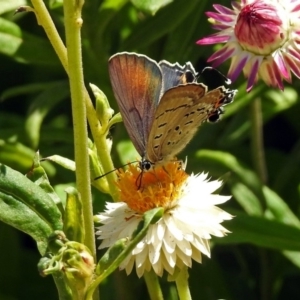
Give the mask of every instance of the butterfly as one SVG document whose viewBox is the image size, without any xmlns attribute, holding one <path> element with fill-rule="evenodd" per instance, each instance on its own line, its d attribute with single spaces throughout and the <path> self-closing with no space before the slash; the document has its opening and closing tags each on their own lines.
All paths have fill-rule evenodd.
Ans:
<svg viewBox="0 0 300 300">
<path fill-rule="evenodd" d="M 207 91 L 207 86 L 197 82 L 198 75 L 189 61 L 183 67 L 177 63 L 171 64 L 164 60 L 159 63 L 142 54 L 123 52 L 113 55 L 109 60 L 109 73 L 112 86 L 126 129 L 136 149 L 142 158 L 141 165 L 142 170 L 149 170 L 155 164 L 174 159 L 177 154 L 181 152 L 194 135 L 201 124 L 206 121 L 217 121 L 222 111 L 222 106 L 232 101 L 236 91 L 221 86 L 211 91 Z"/>
</svg>

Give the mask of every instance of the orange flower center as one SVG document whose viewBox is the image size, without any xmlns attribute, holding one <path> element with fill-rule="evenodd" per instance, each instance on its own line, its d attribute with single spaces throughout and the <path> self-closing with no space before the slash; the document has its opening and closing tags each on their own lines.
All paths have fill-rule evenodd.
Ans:
<svg viewBox="0 0 300 300">
<path fill-rule="evenodd" d="M 182 194 L 183 188 L 182 188 L 188 176 L 182 168 L 180 161 L 172 161 L 165 164 L 160 164 L 152 169 L 148 171 L 141 171 L 139 165 L 130 165 L 127 171 L 121 170 L 123 169 L 118 170 L 118 180 L 116 183 L 120 191 L 120 199 L 124 202 L 133 210 L 139 213 L 143 213 L 151 209 L 158 207 L 162 207 L 166 209 L 173 208 Z"/>
</svg>

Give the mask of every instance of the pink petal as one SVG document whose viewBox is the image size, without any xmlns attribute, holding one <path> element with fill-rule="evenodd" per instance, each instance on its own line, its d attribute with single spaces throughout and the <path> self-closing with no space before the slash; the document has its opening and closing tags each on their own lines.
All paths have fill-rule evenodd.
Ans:
<svg viewBox="0 0 300 300">
<path fill-rule="evenodd" d="M 294 49 L 290 49 L 289 52 L 289 54 L 295 58 L 295 59 L 300 60 L 300 53 Z"/>
<path fill-rule="evenodd" d="M 277 86 L 282 90 L 284 90 L 284 86 L 282 80 L 282 76 L 279 70 L 275 64 L 274 64 L 273 68 L 275 77 L 276 78 Z"/>
<path fill-rule="evenodd" d="M 290 11 L 293 12 L 298 12 L 300 9 L 300 4 L 298 4 Z"/>
<path fill-rule="evenodd" d="M 241 72 L 246 64 L 248 60 L 248 58 L 246 55 L 244 58 L 240 59 L 238 59 L 236 63 L 232 63 L 228 72 L 227 76 L 233 81 L 235 81 L 236 80 L 238 76 Z"/>
<path fill-rule="evenodd" d="M 214 34 L 202 39 L 201 39 L 196 42 L 196 44 L 203 45 L 213 44 L 218 43 L 223 43 L 228 41 L 230 37 L 231 36 L 225 35 Z"/>
<path fill-rule="evenodd" d="M 259 60 L 256 60 L 252 67 L 248 80 L 246 91 L 249 92 L 250 92 L 254 85 L 256 81 L 256 78 L 259 66 Z"/>
<path fill-rule="evenodd" d="M 234 19 L 226 15 L 222 15 L 218 13 L 212 12 L 206 12 L 206 15 L 211 18 L 215 19 L 216 21 L 223 22 L 232 22 L 233 20 Z"/>
<path fill-rule="evenodd" d="M 288 65 L 292 71 L 294 73 L 296 77 L 300 78 L 300 69 L 299 62 L 294 61 L 291 57 L 287 56 L 286 55 L 285 59 Z"/>
<path fill-rule="evenodd" d="M 212 27 L 213 29 L 218 30 L 220 31 L 225 30 L 231 27 L 231 26 L 226 25 L 228 24 L 213 24 Z"/>
<path fill-rule="evenodd" d="M 236 13 L 234 11 L 222 5 L 218 4 L 214 4 L 213 6 L 216 11 L 223 14 L 234 15 L 235 17 Z"/>
<path fill-rule="evenodd" d="M 282 57 L 278 52 L 276 56 L 275 54 L 274 61 L 275 63 L 282 76 L 287 80 L 290 80 L 290 73 L 289 73 L 287 68 L 285 62 Z"/>
<path fill-rule="evenodd" d="M 217 66 L 229 58 L 230 58 L 233 53 L 234 53 L 235 49 L 233 48 L 223 47 L 225 48 L 223 48 L 216 52 L 211 56 L 209 57 L 207 61 L 210 62 L 216 60 L 213 65 L 216 66 Z"/>
<path fill-rule="evenodd" d="M 241 2 L 241 3 L 236 1 L 232 1 L 231 3 L 232 7 L 239 11 L 241 10 L 241 7 L 245 5 L 245 1 L 243 0 Z"/>
</svg>

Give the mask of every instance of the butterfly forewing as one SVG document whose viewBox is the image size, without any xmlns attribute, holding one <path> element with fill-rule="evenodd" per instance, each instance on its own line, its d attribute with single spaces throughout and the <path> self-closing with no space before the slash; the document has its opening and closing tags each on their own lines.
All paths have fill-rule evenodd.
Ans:
<svg viewBox="0 0 300 300">
<path fill-rule="evenodd" d="M 143 55 L 132 54 L 124 52 L 125 53 L 119 53 L 111 57 L 109 61 L 109 73 L 113 91 L 119 107 L 125 126 L 134 145 L 141 156 L 144 156 L 145 149 L 152 123 L 155 111 L 160 98 L 162 87 L 162 74 L 158 64 L 154 61 Z"/>
<path fill-rule="evenodd" d="M 201 84 L 189 84 L 178 86 L 167 91 L 162 98 L 155 114 L 147 146 L 147 158 L 151 161 L 156 161 L 173 159 L 186 145 L 192 138 L 201 124 L 202 123 L 207 120 L 209 113 L 215 109 L 214 103 L 206 103 L 205 99 L 206 91 L 206 86 Z"/>
<path fill-rule="evenodd" d="M 196 82 L 197 80 L 198 75 L 191 63 L 189 62 L 182 66 L 179 63 L 171 64 L 165 60 L 163 60 L 159 62 L 159 65 L 162 71 L 163 77 L 163 92 L 167 91 L 168 90 L 181 84 Z"/>
</svg>

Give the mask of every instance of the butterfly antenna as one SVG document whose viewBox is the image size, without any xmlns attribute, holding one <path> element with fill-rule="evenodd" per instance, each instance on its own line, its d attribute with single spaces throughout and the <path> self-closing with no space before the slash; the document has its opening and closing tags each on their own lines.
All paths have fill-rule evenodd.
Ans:
<svg viewBox="0 0 300 300">
<path fill-rule="evenodd" d="M 203 72 L 209 70 L 211 71 L 212 70 L 216 72 L 220 75 L 225 79 L 225 83 L 228 85 L 229 85 L 233 82 L 232 81 L 218 70 L 212 67 L 205 67 L 201 72 L 201 74 L 205 73 Z"/>
<path fill-rule="evenodd" d="M 96 180 L 100 179 L 109 174 L 116 171 L 117 170 L 124 167 L 137 162 L 139 161 L 133 161 L 131 162 L 130 162 L 121 166 L 110 171 L 106 173 L 96 177 L 96 178 L 93 179 Z"/>
</svg>

